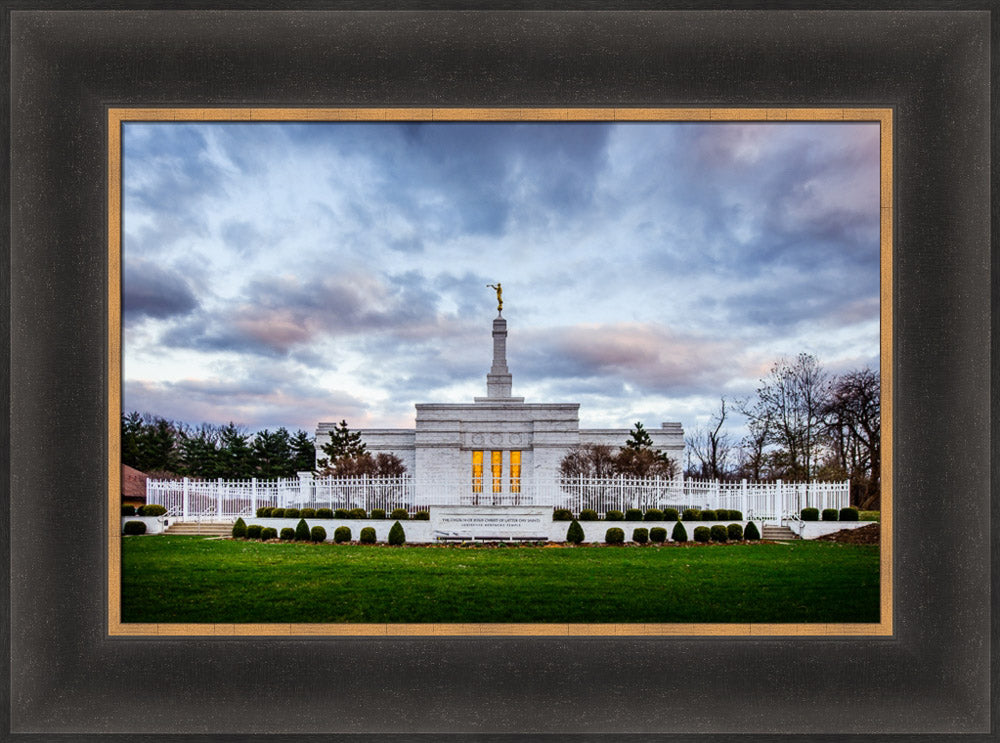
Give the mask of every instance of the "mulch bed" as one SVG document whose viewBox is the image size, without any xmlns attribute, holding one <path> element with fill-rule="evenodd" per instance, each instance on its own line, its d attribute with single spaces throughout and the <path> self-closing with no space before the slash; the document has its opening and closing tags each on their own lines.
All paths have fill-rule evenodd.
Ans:
<svg viewBox="0 0 1000 743">
<path fill-rule="evenodd" d="M 880 538 L 880 523 L 875 522 L 869 525 L 855 529 L 842 530 L 834 533 L 818 537 L 816 541 L 827 541 L 850 544 L 879 544 Z"/>
</svg>

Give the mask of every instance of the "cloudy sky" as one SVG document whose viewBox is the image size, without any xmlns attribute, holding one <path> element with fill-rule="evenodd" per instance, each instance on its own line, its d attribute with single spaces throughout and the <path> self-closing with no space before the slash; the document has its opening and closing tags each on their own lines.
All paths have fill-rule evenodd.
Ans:
<svg viewBox="0 0 1000 743">
<path fill-rule="evenodd" d="M 128 123 L 124 126 L 123 297 L 123 407 L 193 424 L 238 422 L 251 431 L 281 426 L 312 431 L 318 421 L 348 420 L 350 427 L 413 427 L 414 402 L 466 402 L 485 394 L 496 294 L 485 285 L 502 281 L 513 393 L 531 402 L 581 402 L 581 427 L 624 427 L 680 420 L 688 431 L 706 422 L 722 394 L 732 399 L 750 394 L 776 359 L 810 351 L 832 372 L 879 364 L 879 131 L 874 123 L 614 124 L 417 123 L 245 124 Z"/>
</svg>

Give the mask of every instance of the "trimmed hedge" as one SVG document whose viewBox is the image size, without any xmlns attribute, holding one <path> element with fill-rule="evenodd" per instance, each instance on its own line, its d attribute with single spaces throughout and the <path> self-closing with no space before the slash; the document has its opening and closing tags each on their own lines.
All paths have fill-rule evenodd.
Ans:
<svg viewBox="0 0 1000 743">
<path fill-rule="evenodd" d="M 429 511 L 425 510 L 419 510 L 414 515 L 414 520 L 419 520 L 430 521 L 430 515 Z"/>
<path fill-rule="evenodd" d="M 272 512 L 275 509 L 272 507 L 261 507 L 256 509 L 256 518 L 263 518 L 270 517 Z"/>
<path fill-rule="evenodd" d="M 744 533 L 743 527 L 739 524 L 732 523 L 728 525 L 727 530 L 728 539 L 731 541 L 743 541 Z"/>
<path fill-rule="evenodd" d="M 711 509 L 707 509 L 701 511 L 700 517 L 702 521 L 715 521 L 719 519 L 719 517 L 716 511 Z"/>
<path fill-rule="evenodd" d="M 566 542 L 574 544 L 579 544 L 583 542 L 585 536 L 583 528 L 577 520 L 572 520 L 568 529 L 566 537 Z"/>
<path fill-rule="evenodd" d="M 625 510 L 625 520 L 630 521 L 641 521 L 643 517 L 641 509 L 634 508 L 630 508 Z"/>
<path fill-rule="evenodd" d="M 126 535 L 141 535 L 146 533 L 146 524 L 141 521 L 132 520 L 125 522 L 123 528 L 123 533 Z"/>
<path fill-rule="evenodd" d="M 555 509 L 553 513 L 553 521 L 573 521 L 573 516 L 572 512 L 568 509 Z"/>
<path fill-rule="evenodd" d="M 662 527 L 654 527 L 649 530 L 649 537 L 651 542 L 656 543 L 663 543 L 666 541 L 667 533 L 666 529 Z"/>
<path fill-rule="evenodd" d="M 821 515 L 821 521 L 838 521 L 838 513 L 837 509 L 829 508 L 827 509 L 823 509 Z"/>
<path fill-rule="evenodd" d="M 328 508 L 317 508 L 316 511 L 316 518 L 321 519 L 333 519 L 333 513 L 332 509 Z"/>
<path fill-rule="evenodd" d="M 408 511 L 404 508 L 398 508 L 391 511 L 389 518 L 399 521 L 402 520 L 408 520 L 409 516 Z"/>
<path fill-rule="evenodd" d="M 613 509 L 606 512 L 605 521 L 624 521 L 624 514 L 621 510 Z"/>
<path fill-rule="evenodd" d="M 403 545 L 405 542 L 405 533 L 403 528 L 399 521 L 397 520 L 390 529 L 388 535 L 388 544 L 395 546 Z"/>
<path fill-rule="evenodd" d="M 258 524 L 252 524 L 248 526 L 247 525 L 246 536 L 247 539 L 259 540 L 261 538 L 261 534 L 263 527 Z"/>
<path fill-rule="evenodd" d="M 859 521 L 859 512 L 857 508 L 853 507 L 847 507 L 840 510 L 839 515 L 839 521 Z"/>
<path fill-rule="evenodd" d="M 123 517 L 136 515 L 136 509 L 134 505 L 122 505 L 122 515 Z"/>
<path fill-rule="evenodd" d="M 296 541 L 310 541 L 310 531 L 307 523 L 304 519 L 300 519 L 295 528 L 295 537 Z"/>
<path fill-rule="evenodd" d="M 595 521 L 599 520 L 599 517 L 597 511 L 593 509 L 582 509 L 579 515 L 579 521 Z"/>
<path fill-rule="evenodd" d="M 725 525 L 717 524 L 712 526 L 710 534 L 712 541 L 723 543 L 727 542 L 728 538 L 728 531 Z"/>
<path fill-rule="evenodd" d="M 700 526 L 695 528 L 693 536 L 695 542 L 706 543 L 710 541 L 710 531 L 709 527 L 704 526 Z"/>
<path fill-rule="evenodd" d="M 649 540 L 649 530 L 646 528 L 637 528 L 633 530 L 632 541 L 639 544 L 646 544 Z"/>
<path fill-rule="evenodd" d="M 327 536 L 326 530 L 322 526 L 316 525 L 311 528 L 310 533 L 310 540 L 315 543 L 324 542 Z"/>
<path fill-rule="evenodd" d="M 366 527 L 361 530 L 359 537 L 360 544 L 376 544 L 376 531 L 374 527 Z"/>
<path fill-rule="evenodd" d="M 300 512 L 300 516 L 307 519 L 316 517 L 316 510 L 312 508 L 303 508 Z"/>
<path fill-rule="evenodd" d="M 157 504 L 150 504 L 141 506 L 137 510 L 137 515 L 140 516 L 152 517 L 164 515 L 166 513 L 166 509 L 163 505 Z"/>
<path fill-rule="evenodd" d="M 715 509 L 716 516 L 717 520 L 729 520 L 732 518 L 731 513 L 728 509 Z"/>
<path fill-rule="evenodd" d="M 278 535 L 277 529 L 273 527 L 264 527 L 261 531 L 261 539 L 265 541 L 272 539 L 276 539 Z"/>
<path fill-rule="evenodd" d="M 624 544 L 624 532 L 621 528 L 615 527 L 607 529 L 605 536 L 605 542 L 608 544 Z"/>
<path fill-rule="evenodd" d="M 679 521 L 679 514 L 677 509 L 673 508 L 664 508 L 663 511 L 663 519 L 666 521 Z"/>
<path fill-rule="evenodd" d="M 660 521 L 664 520 L 664 515 L 662 510 L 653 508 L 647 510 L 644 516 L 644 521 Z"/>
<path fill-rule="evenodd" d="M 729 510 L 729 520 L 743 521 L 743 515 L 741 511 L 737 510 Z"/>
<path fill-rule="evenodd" d="M 280 530 L 280 539 L 284 541 L 290 541 L 294 540 L 295 534 L 295 530 L 290 527 L 285 527 Z"/>
<path fill-rule="evenodd" d="M 683 510 L 681 517 L 683 521 L 697 521 L 701 520 L 701 512 L 697 509 L 693 509 L 689 508 Z"/>
<path fill-rule="evenodd" d="M 819 510 L 816 508 L 805 508 L 801 510 L 800 517 L 802 521 L 819 521 Z"/>
<path fill-rule="evenodd" d="M 285 513 L 285 509 L 281 508 L 273 508 L 271 511 L 270 517 L 275 518 L 283 518 Z"/>
<path fill-rule="evenodd" d="M 338 526 L 334 532 L 334 542 L 338 544 L 348 542 L 351 540 L 351 529 L 346 526 Z"/>
<path fill-rule="evenodd" d="M 286 508 L 284 512 L 284 518 L 299 518 L 303 516 L 301 513 L 300 509 L 294 508 Z"/>
<path fill-rule="evenodd" d="M 359 507 L 350 510 L 351 515 L 352 513 L 352 518 L 357 519 L 367 519 L 367 513 L 365 509 Z"/>
<path fill-rule="evenodd" d="M 381 520 L 386 519 L 386 511 L 380 508 L 371 509 L 370 518 L 375 519 Z"/>
<path fill-rule="evenodd" d="M 749 521 L 744 532 L 744 539 L 748 541 L 758 541 L 761 537 L 760 533 L 753 521 Z"/>
<path fill-rule="evenodd" d="M 238 518 L 233 526 L 231 534 L 232 538 L 245 538 L 247 534 L 247 526 L 245 522 L 242 518 Z"/>
<path fill-rule="evenodd" d="M 683 523 L 682 521 L 677 521 L 674 526 L 672 531 L 671 538 L 673 541 L 681 543 L 688 541 L 688 535 Z"/>
<path fill-rule="evenodd" d="M 333 517 L 337 519 L 349 519 L 353 518 L 349 510 L 340 508 L 334 510 Z"/>
</svg>

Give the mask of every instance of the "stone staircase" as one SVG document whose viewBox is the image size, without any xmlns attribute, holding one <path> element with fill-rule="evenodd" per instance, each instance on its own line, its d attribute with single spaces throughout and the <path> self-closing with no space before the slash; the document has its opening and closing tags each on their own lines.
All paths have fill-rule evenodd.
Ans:
<svg viewBox="0 0 1000 743">
<path fill-rule="evenodd" d="M 764 524 L 762 528 L 761 536 L 762 540 L 773 541 L 788 541 L 801 539 L 787 526 L 780 526 Z"/>
<path fill-rule="evenodd" d="M 208 537 L 227 536 L 231 536 L 233 525 L 226 523 L 222 523 L 174 522 L 163 532 L 168 535 L 199 535 Z"/>
</svg>

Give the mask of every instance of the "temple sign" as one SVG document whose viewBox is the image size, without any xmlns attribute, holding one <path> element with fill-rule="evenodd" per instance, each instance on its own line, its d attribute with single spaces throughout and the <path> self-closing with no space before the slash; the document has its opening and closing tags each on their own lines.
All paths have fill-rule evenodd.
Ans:
<svg viewBox="0 0 1000 743">
<path fill-rule="evenodd" d="M 502 299 L 502 286 L 499 282 L 495 285 L 487 285 L 487 288 L 491 288 L 495 290 L 497 295 L 498 307 L 498 311 L 502 311 L 503 302 Z"/>
</svg>

